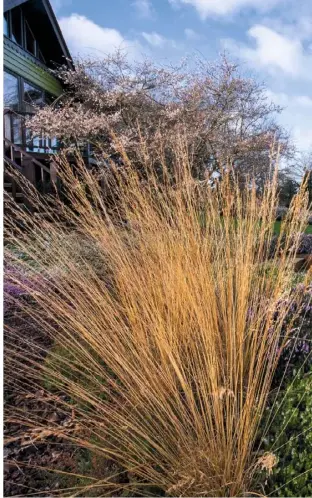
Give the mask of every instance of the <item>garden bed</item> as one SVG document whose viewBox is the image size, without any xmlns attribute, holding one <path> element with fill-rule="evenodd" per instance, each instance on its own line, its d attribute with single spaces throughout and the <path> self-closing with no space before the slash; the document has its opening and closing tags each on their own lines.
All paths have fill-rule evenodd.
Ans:
<svg viewBox="0 0 312 498">
<path fill-rule="evenodd" d="M 117 465 L 112 461 L 76 447 L 57 435 L 57 430 L 63 427 L 65 431 L 75 427 L 75 414 L 73 409 L 72 414 L 65 413 L 63 407 L 65 395 L 61 393 L 53 395 L 46 393 L 44 383 L 41 379 L 27 378 L 16 375 L 12 376 L 10 370 L 10 366 L 7 361 L 4 382 L 4 406 L 7 420 L 4 429 L 5 446 L 3 451 L 4 457 L 4 496 L 16 496 L 27 495 L 46 496 L 52 494 L 57 494 L 63 496 L 66 490 L 68 495 L 70 488 L 76 488 L 90 486 L 94 482 L 114 476 L 115 483 L 119 479 L 124 482 L 127 477 Z M 51 341 L 38 332 L 36 326 L 26 322 L 11 308 L 5 315 L 5 326 L 14 328 L 18 333 L 15 340 L 17 348 L 19 344 L 18 334 L 27 334 L 30 344 L 35 344 L 48 351 L 52 346 Z M 46 420 L 46 431 L 51 433 L 48 437 L 32 430 L 27 421 L 27 413 L 35 413 L 39 420 Z M 97 486 L 87 492 L 83 496 L 102 496 L 103 489 Z M 14 413 L 21 412 L 21 420 L 10 420 L 10 413 L 13 409 Z M 42 355 L 42 361 L 46 361 L 46 355 Z M 12 339 L 9 346 L 12 347 Z M 41 382 L 42 388 L 38 387 Z"/>
</svg>

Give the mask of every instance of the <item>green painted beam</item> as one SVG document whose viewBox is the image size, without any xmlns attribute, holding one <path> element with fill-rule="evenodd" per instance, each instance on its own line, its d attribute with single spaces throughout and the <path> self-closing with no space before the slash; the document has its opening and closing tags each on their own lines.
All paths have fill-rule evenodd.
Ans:
<svg viewBox="0 0 312 498">
<path fill-rule="evenodd" d="M 22 77 L 43 89 L 56 96 L 60 95 L 62 92 L 62 87 L 59 80 L 49 73 L 43 64 L 10 40 L 4 37 L 4 69 L 7 69 Z"/>
</svg>

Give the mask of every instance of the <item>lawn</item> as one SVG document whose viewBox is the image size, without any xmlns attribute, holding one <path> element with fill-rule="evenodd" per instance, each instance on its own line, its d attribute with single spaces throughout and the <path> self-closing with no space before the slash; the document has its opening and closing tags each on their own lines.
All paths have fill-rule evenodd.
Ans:
<svg viewBox="0 0 312 498">
<path fill-rule="evenodd" d="M 280 233 L 281 221 L 276 221 L 274 224 L 274 231 L 277 235 L 278 234 Z M 306 234 L 312 234 L 312 225 L 308 225 L 305 231 Z"/>
</svg>

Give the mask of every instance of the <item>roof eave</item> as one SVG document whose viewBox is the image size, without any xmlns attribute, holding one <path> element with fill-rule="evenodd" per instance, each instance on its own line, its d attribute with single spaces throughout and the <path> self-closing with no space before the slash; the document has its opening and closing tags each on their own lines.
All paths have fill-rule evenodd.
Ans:
<svg viewBox="0 0 312 498">
<path fill-rule="evenodd" d="M 49 0 L 39 0 L 43 5 L 46 11 L 50 21 L 59 43 L 65 58 L 67 64 L 70 69 L 74 69 L 74 63 L 62 33 L 60 27 Z M 4 12 L 12 9 L 22 4 L 27 2 L 29 0 L 4 0 Z"/>
<path fill-rule="evenodd" d="M 45 8 L 58 40 L 63 52 L 66 59 L 67 65 L 68 65 L 70 69 L 74 69 L 74 63 L 64 38 L 58 22 L 52 7 L 49 0 L 41 0 Z"/>
</svg>

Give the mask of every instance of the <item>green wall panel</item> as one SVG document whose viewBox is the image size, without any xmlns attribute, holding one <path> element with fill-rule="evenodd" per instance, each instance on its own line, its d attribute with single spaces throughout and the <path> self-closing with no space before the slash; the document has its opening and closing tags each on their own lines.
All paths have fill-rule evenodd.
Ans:
<svg viewBox="0 0 312 498">
<path fill-rule="evenodd" d="M 47 91 L 56 96 L 60 95 L 62 91 L 62 87 L 59 81 L 43 68 L 45 67 L 38 62 L 29 54 L 8 39 L 4 38 L 4 67 Z"/>
</svg>

